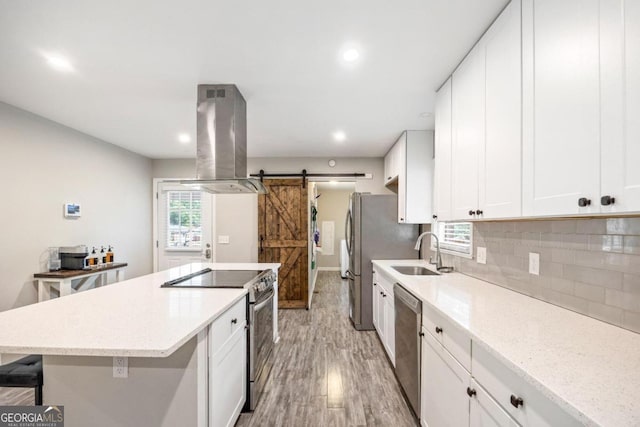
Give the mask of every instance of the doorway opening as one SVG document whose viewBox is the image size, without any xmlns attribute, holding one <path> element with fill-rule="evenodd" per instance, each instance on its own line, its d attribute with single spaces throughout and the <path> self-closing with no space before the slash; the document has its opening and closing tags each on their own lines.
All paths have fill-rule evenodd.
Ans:
<svg viewBox="0 0 640 427">
<path fill-rule="evenodd" d="M 348 254 L 346 249 L 345 234 L 346 218 L 349 207 L 349 195 L 355 191 L 355 181 L 322 180 L 324 181 L 309 181 L 309 264 L 309 296 L 308 307 L 311 307 L 318 271 L 339 271 L 342 278 L 346 278 L 346 271 L 348 264 Z"/>
</svg>

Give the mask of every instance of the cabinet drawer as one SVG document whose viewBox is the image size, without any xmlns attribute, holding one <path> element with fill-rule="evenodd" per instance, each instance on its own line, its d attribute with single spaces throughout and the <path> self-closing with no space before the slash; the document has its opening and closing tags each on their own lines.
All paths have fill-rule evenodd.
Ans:
<svg viewBox="0 0 640 427">
<path fill-rule="evenodd" d="M 422 321 L 424 328 L 436 338 L 456 359 L 467 371 L 471 371 L 471 339 L 464 333 L 462 329 L 437 312 L 427 304 L 423 304 L 423 312 Z"/>
<path fill-rule="evenodd" d="M 470 427 L 519 427 L 518 423 L 487 393 L 485 389 L 481 386 L 472 378 L 470 381 L 470 388 L 474 393 L 470 403 Z"/>
<path fill-rule="evenodd" d="M 222 348 L 235 331 L 246 326 L 247 318 L 247 298 L 246 296 L 232 306 L 212 323 L 210 331 L 210 354 L 215 354 Z"/>
<path fill-rule="evenodd" d="M 522 426 L 561 426 L 565 427 L 582 425 L 575 419 L 522 378 L 506 367 L 483 347 L 475 345 L 473 349 L 472 375 L 505 410 L 512 417 Z M 522 399 L 522 403 L 518 405 L 518 399 Z"/>
<path fill-rule="evenodd" d="M 394 293 L 393 289 L 395 281 L 382 273 L 376 270 L 375 278 L 374 278 L 376 285 L 374 288 L 374 291 L 383 292 L 387 298 L 394 299 Z"/>
</svg>

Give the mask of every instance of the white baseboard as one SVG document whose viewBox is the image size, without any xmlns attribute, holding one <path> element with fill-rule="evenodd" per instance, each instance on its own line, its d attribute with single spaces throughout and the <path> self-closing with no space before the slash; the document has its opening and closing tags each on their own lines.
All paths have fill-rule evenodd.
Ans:
<svg viewBox="0 0 640 427">
<path fill-rule="evenodd" d="M 317 271 L 340 271 L 340 267 L 318 267 Z"/>
</svg>

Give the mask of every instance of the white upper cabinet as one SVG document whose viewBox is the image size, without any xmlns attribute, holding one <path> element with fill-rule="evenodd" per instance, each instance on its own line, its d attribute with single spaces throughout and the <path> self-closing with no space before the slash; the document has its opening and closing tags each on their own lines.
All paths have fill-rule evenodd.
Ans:
<svg viewBox="0 0 640 427">
<path fill-rule="evenodd" d="M 399 185 L 400 176 L 404 174 L 405 169 L 404 164 L 406 160 L 406 133 L 403 132 L 399 138 L 384 158 L 385 172 L 385 186 L 395 187 Z"/>
<path fill-rule="evenodd" d="M 474 219 L 479 206 L 478 191 L 479 165 L 479 159 L 484 142 L 485 126 L 485 68 L 484 47 L 482 39 L 467 56 L 452 76 L 452 212 L 453 219 Z"/>
<path fill-rule="evenodd" d="M 640 211 L 640 168 L 637 163 L 640 157 L 640 79 L 640 1 L 605 0 L 601 2 L 600 62 L 601 82 L 601 134 L 602 140 L 601 161 L 602 179 L 600 196 L 596 202 L 602 212 L 625 212 Z"/>
<path fill-rule="evenodd" d="M 432 131 L 404 131 L 385 158 L 385 179 L 387 187 L 398 194 L 398 222 L 403 223 L 419 224 L 428 223 L 432 220 L 434 156 L 434 137 Z"/>
<path fill-rule="evenodd" d="M 452 119 L 451 115 L 452 103 L 452 85 L 450 77 L 437 93 L 435 111 L 435 171 L 434 194 L 434 210 L 435 219 L 442 221 L 447 221 L 453 219 L 452 212 L 452 192 L 451 188 L 452 168 Z"/>
<path fill-rule="evenodd" d="M 479 184 L 479 203 L 480 211 L 479 218 L 500 218 L 519 217 L 522 213 L 521 146 L 521 106 L 521 9 L 519 0 L 514 0 L 509 4 L 483 37 L 485 52 L 485 137 L 480 159 Z"/>
<path fill-rule="evenodd" d="M 525 216 L 580 214 L 599 212 L 600 163 L 599 52 L 599 0 L 523 0 L 523 151 L 523 212 Z"/>
<path fill-rule="evenodd" d="M 521 161 L 522 157 L 521 116 L 521 9 L 519 0 L 514 0 L 506 8 L 453 74 L 451 81 L 446 83 L 438 94 L 436 109 L 436 162 L 437 166 L 436 213 L 439 220 L 463 220 L 519 217 L 522 213 L 522 186 Z"/>
</svg>

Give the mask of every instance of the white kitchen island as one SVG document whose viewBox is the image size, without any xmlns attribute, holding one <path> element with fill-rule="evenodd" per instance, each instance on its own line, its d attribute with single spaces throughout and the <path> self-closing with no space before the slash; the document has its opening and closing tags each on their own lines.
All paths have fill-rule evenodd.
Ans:
<svg viewBox="0 0 640 427">
<path fill-rule="evenodd" d="M 215 401 L 217 387 L 236 386 L 235 395 L 239 395 L 238 385 L 246 379 L 245 352 L 246 299 L 247 291 L 243 289 L 160 288 L 163 282 L 206 268 L 217 270 L 277 270 L 280 264 L 246 263 L 194 263 L 88 291 L 0 313 L 0 353 L 29 354 L 42 354 L 44 374 L 43 400 L 46 405 L 64 405 L 66 426 L 144 426 L 202 426 L 215 425 L 225 407 L 233 404 L 234 413 L 239 411 L 238 402 L 226 399 L 222 402 Z M 115 378 L 114 357 L 127 358 L 129 375 L 125 378 Z M 214 375 L 213 369 L 223 369 L 229 374 L 222 377 Z M 274 341 L 278 339 L 277 316 L 274 316 Z M 277 298 L 273 306 L 277 311 Z"/>
</svg>

